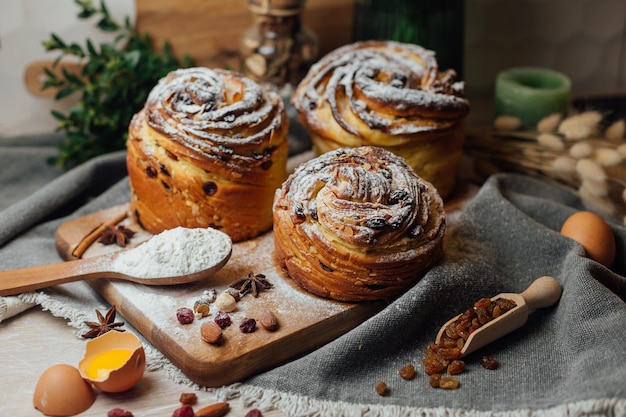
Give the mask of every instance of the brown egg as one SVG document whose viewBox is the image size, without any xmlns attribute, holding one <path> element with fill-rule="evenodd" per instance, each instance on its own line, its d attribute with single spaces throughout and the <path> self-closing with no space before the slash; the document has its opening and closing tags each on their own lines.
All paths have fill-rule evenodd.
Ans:
<svg viewBox="0 0 626 417">
<path fill-rule="evenodd" d="M 59 364 L 51 367 L 44 371 L 40 377 L 34 390 L 33 403 L 34 407 L 46 415 L 51 416 L 72 416 L 80 413 L 86 410 L 94 403 L 96 396 L 90 384 L 84 380 L 77 368 L 64 364 Z"/>
<path fill-rule="evenodd" d="M 80 374 L 97 388 L 105 392 L 115 393 L 129 390 L 137 384 L 144 374 L 146 362 L 144 348 L 136 335 L 128 331 L 124 332 L 110 331 L 87 342 L 85 354 L 79 365 Z"/>
<path fill-rule="evenodd" d="M 603 218 L 591 212 L 585 211 L 580 211 L 570 216 L 563 224 L 561 230 L 561 234 L 570 238 L 578 242 L 585 250 L 588 257 L 602 264 L 607 267 L 611 266 L 614 260 L 616 252 L 615 238 L 609 225 L 605 222 Z"/>
</svg>

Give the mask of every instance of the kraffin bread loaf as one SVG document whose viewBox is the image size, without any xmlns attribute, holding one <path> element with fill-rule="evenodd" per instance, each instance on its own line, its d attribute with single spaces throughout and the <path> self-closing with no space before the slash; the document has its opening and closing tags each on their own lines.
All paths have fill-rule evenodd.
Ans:
<svg viewBox="0 0 626 417">
<path fill-rule="evenodd" d="M 131 209 L 139 224 L 153 234 L 178 226 L 189 227 L 214 227 L 228 234 L 234 242 L 254 237 L 272 228 L 272 203 L 274 192 L 286 178 L 286 165 L 288 150 L 286 135 L 289 123 L 282 99 L 276 94 L 262 90 L 256 83 L 235 72 L 198 67 L 173 71 L 161 80 L 150 93 L 142 110 L 135 115 L 129 127 L 127 162 L 131 191 Z"/>
</svg>

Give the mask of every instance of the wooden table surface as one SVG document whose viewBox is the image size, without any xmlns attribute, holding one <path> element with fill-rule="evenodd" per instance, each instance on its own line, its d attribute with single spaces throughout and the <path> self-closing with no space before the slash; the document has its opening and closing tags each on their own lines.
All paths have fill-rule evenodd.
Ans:
<svg viewBox="0 0 626 417">
<path fill-rule="evenodd" d="M 15 317 L 6 320 L 0 323 L 0 415 L 16 417 L 29 416 L 44 416 L 33 407 L 33 393 L 40 375 L 50 366 L 63 363 L 77 366 L 84 353 L 85 341 L 75 336 L 75 329 L 67 324 L 66 319 L 53 317 L 49 312 L 43 312 L 38 305 Z M 212 395 L 202 391 L 195 391 L 185 385 L 178 384 L 169 379 L 164 370 L 145 372 L 141 381 L 132 390 L 119 394 L 107 394 L 98 392 L 96 400 L 88 410 L 80 414 L 81 417 L 95 416 L 106 417 L 108 411 L 117 407 L 131 411 L 135 417 L 152 416 L 170 417 L 173 411 L 180 406 L 179 397 L 182 392 L 195 392 L 198 398 L 196 409 L 216 401 Z M 229 401 L 232 410 L 227 415 L 234 417 L 244 416 L 250 408 L 245 408 L 239 399 Z M 282 417 L 286 415 L 277 410 L 263 412 L 264 417 Z"/>
</svg>

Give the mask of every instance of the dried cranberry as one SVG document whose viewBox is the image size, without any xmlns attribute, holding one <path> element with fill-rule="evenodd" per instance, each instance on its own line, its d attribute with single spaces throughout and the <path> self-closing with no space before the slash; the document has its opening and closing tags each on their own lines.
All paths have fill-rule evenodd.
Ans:
<svg viewBox="0 0 626 417">
<path fill-rule="evenodd" d="M 176 314 L 178 321 L 182 324 L 188 324 L 194 321 L 194 313 L 192 309 L 186 307 L 182 307 L 178 309 L 177 308 Z"/>
<path fill-rule="evenodd" d="M 215 323 L 221 328 L 224 329 L 230 326 L 231 324 L 231 319 L 229 315 L 223 311 L 219 311 L 216 315 L 214 319 Z"/>
<path fill-rule="evenodd" d="M 245 333 L 249 333 L 253 332 L 256 328 L 256 320 L 253 318 L 244 318 L 241 322 L 239 326 L 241 332 Z"/>
<path fill-rule="evenodd" d="M 263 417 L 263 416 L 262 412 L 258 409 L 252 409 L 246 413 L 245 416 L 246 417 Z"/>
<path fill-rule="evenodd" d="M 184 404 L 184 405 L 177 409 L 173 411 L 172 417 L 194 417 L 195 414 L 193 409 L 191 405 L 187 404 Z"/>
<path fill-rule="evenodd" d="M 124 410 L 120 408 L 114 408 L 109 411 L 108 410 L 107 416 L 110 417 L 133 417 L 133 415 L 130 411 Z"/>
</svg>

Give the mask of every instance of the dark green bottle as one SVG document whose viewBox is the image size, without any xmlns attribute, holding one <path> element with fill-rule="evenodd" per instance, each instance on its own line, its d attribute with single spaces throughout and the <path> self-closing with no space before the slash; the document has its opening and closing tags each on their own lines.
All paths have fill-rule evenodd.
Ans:
<svg viewBox="0 0 626 417">
<path fill-rule="evenodd" d="M 407 43 L 414 43 L 436 52 L 437 59 L 440 70 L 453 69 L 457 72 L 457 79 L 463 80 L 464 20 L 464 0 L 354 0 L 354 21 L 353 40 L 394 40 Z"/>
</svg>

